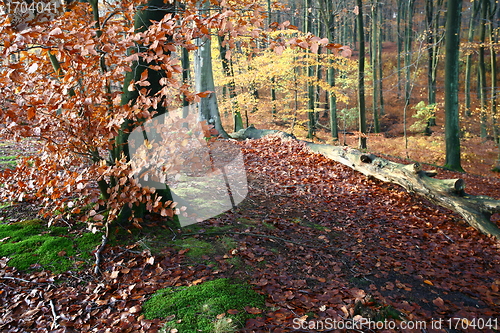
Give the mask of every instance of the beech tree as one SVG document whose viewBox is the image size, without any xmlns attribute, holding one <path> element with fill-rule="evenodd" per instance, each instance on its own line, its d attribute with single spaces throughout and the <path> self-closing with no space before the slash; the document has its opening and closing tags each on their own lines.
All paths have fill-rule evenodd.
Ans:
<svg viewBox="0 0 500 333">
<path fill-rule="evenodd" d="M 8 201 L 32 200 L 41 204 L 40 214 L 53 220 L 81 213 L 81 207 L 91 207 L 80 219 L 89 222 L 89 228 L 95 230 L 119 219 L 140 223 L 145 212 L 153 212 L 172 219 L 184 209 L 167 187 L 162 189 L 140 183 L 151 183 L 151 177 L 160 177 L 156 184 L 161 184 L 161 175 L 148 174 L 152 163 L 131 160 L 129 136 L 133 130 L 143 128 L 145 123 L 158 116 L 187 105 L 208 101 L 215 91 L 207 65 L 209 56 L 204 49 L 212 32 L 226 36 L 227 47 L 234 48 L 237 36 L 247 36 L 249 40 L 260 37 L 262 31 L 263 11 L 258 2 L 221 3 L 221 10 L 200 13 L 199 2 L 187 0 L 177 6 L 160 0 L 130 0 L 101 5 L 95 0 L 90 3 L 76 2 L 66 9 L 62 8 L 49 19 L 28 20 L 7 14 L 0 23 L 0 32 L 4 38 L 0 51 L 3 60 L 0 72 L 0 119 L 6 126 L 1 130 L 4 136 L 19 140 L 26 138 L 36 139 L 40 146 L 39 154 L 23 158 L 15 169 L 1 171 L 2 199 Z M 158 142 L 167 142 L 172 156 L 157 158 L 164 171 L 186 168 L 186 145 L 213 136 L 212 124 L 223 135 L 216 109 L 201 106 L 202 130 L 192 130 L 192 118 L 177 120 L 176 130 L 166 133 L 152 129 L 142 130 L 146 149 L 150 154 L 164 150 Z M 198 50 L 198 74 L 199 83 L 195 92 L 185 81 L 186 77 L 176 52 L 182 49 L 189 52 Z M 287 42 L 288 46 L 317 50 L 319 42 L 312 38 Z M 270 46 L 277 50 L 286 46 L 283 40 Z"/>
<path fill-rule="evenodd" d="M 462 0 L 448 0 L 445 40 L 445 49 L 446 53 L 445 66 L 445 131 L 446 153 L 446 167 L 458 171 L 463 171 L 461 166 L 460 143 L 460 135 L 458 97 L 459 57 L 460 25 L 462 4 Z"/>
<path fill-rule="evenodd" d="M 16 169 L 3 171 L 0 175 L 3 186 L 2 199 L 10 201 L 32 200 L 41 203 L 41 214 L 53 220 L 80 213 L 83 206 L 88 205 L 92 208 L 81 220 L 91 222 L 89 227 L 94 230 L 120 218 L 140 224 L 144 211 L 155 212 L 170 218 L 180 211 L 167 191 L 140 185 L 132 168 L 128 146 L 128 136 L 132 130 L 156 116 L 181 107 L 183 102 L 196 103 L 208 97 L 211 92 L 201 91 L 193 92 L 183 80 L 181 62 L 171 53 L 180 48 L 192 51 L 197 49 L 196 40 L 208 38 L 211 29 L 228 36 L 249 35 L 260 26 L 259 14 L 252 18 L 240 16 L 228 6 L 219 12 L 199 15 L 196 2 L 188 0 L 174 10 L 174 5 L 160 0 L 114 2 L 105 6 L 76 2 L 65 12 L 61 10 L 49 20 L 15 21 L 12 15 L 5 16 L 0 23 L 0 32 L 4 38 L 0 51 L 3 60 L 0 79 L 0 92 L 2 96 L 0 117 L 5 126 L 2 131 L 3 135 L 13 139 L 34 138 L 40 143 L 40 154 L 23 158 Z M 179 144 L 193 135 L 186 129 L 177 133 L 172 145 Z M 202 136 L 213 136 L 208 125 L 204 125 Z M 258 9 L 258 4 L 250 2 L 237 5 Z M 181 161 L 179 156 L 173 156 L 168 168 Z M 179 121 L 179 129 L 186 121 Z"/>
<path fill-rule="evenodd" d="M 359 44 L 358 83 L 358 95 L 359 129 L 360 134 L 359 139 L 359 149 L 367 149 L 366 125 L 365 92 L 364 78 L 365 80 L 365 50 L 364 33 L 363 12 L 362 8 L 363 4 L 362 0 L 357 0 L 357 8 L 356 6 L 357 14 L 357 24 Z"/>
</svg>

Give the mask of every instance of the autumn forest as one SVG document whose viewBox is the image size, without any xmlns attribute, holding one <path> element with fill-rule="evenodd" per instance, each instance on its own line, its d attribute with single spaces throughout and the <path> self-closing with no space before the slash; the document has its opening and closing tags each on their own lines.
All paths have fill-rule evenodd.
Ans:
<svg viewBox="0 0 500 333">
<path fill-rule="evenodd" d="M 497 0 L 283 0 L 67 0 L 0 0 L 0 332 L 215 332 L 500 332 L 500 132 L 499 101 L 500 7 Z"/>
</svg>

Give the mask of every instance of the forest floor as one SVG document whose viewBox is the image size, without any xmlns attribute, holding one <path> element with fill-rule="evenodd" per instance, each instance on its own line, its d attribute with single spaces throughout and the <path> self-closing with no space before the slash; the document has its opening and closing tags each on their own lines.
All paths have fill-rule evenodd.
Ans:
<svg viewBox="0 0 500 333">
<path fill-rule="evenodd" d="M 403 332 L 401 319 L 418 328 L 413 332 L 500 332 L 500 243 L 479 233 L 464 223 L 460 216 L 404 191 L 400 187 L 369 179 L 345 166 L 306 151 L 300 142 L 269 137 L 239 142 L 244 153 L 250 194 L 237 208 L 201 223 L 178 230 L 168 228 L 163 222 L 152 215 L 141 230 L 134 230 L 130 236 L 116 228 L 116 239 L 103 252 L 102 275 L 95 276 L 90 268 L 55 274 L 41 267 L 22 272 L 10 266 L 7 258 L 0 259 L 0 332 L 156 332 L 167 319 L 145 320 L 141 306 L 155 290 L 170 286 L 188 286 L 221 277 L 247 282 L 266 297 L 267 309 L 252 310 L 258 317 L 247 321 L 243 332 L 302 332 L 335 331 L 333 326 L 319 326 L 337 321 L 339 329 L 361 318 L 387 320 L 383 329 L 355 326 L 353 332 Z M 500 200 L 500 178 L 441 171 L 440 177 L 465 179 L 470 194 L 484 194 Z M 19 204 L 2 208 L 3 223 L 33 217 L 33 207 Z"/>
</svg>

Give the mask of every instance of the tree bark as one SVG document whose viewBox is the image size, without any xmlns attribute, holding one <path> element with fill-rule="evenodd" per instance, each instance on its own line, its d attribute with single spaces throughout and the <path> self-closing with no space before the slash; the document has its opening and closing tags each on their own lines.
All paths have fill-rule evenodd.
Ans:
<svg viewBox="0 0 500 333">
<path fill-rule="evenodd" d="M 362 0 L 357 0 L 358 11 L 357 18 L 357 24 L 359 44 L 358 76 L 358 101 L 359 123 L 359 149 L 367 149 L 366 124 L 366 118 L 365 95 L 365 87 L 364 83 L 365 69 L 365 50 L 364 31 L 363 14 L 362 7 L 363 5 Z"/>
<path fill-rule="evenodd" d="M 158 64 L 154 62 L 148 62 L 141 57 L 132 63 L 132 70 L 126 73 L 123 85 L 123 93 L 121 97 L 121 105 L 135 104 L 139 96 L 138 88 L 130 90 L 128 88 L 131 83 L 139 81 L 144 70 L 148 69 L 148 81 L 150 84 L 147 95 L 149 97 L 155 96 L 163 87 L 160 81 L 165 75 L 164 71 L 152 69 Z M 160 21 L 166 14 L 175 12 L 175 6 L 170 4 L 166 4 L 161 0 L 149 0 L 146 5 L 140 8 L 135 15 L 134 20 L 134 28 L 136 32 L 145 32 L 154 21 Z M 140 118 L 137 122 L 130 119 L 125 119 L 121 125 L 121 129 L 115 139 L 115 143 L 111 152 L 112 162 L 119 159 L 124 155 L 129 162 L 130 156 L 128 141 L 131 132 L 147 120 Z M 124 222 L 128 221 L 134 211 L 135 217 L 142 217 L 146 211 L 146 205 L 142 204 L 131 208 L 127 205 L 124 206 L 117 220 L 119 222 Z M 157 190 L 157 194 L 161 196 L 165 201 L 172 200 L 172 194 L 168 186 L 163 190 Z M 159 102 L 158 108 L 154 109 L 158 115 L 163 115 L 169 110 Z M 141 52 L 147 50 L 148 45 L 137 45 L 131 48 L 129 52 L 134 52 L 136 48 Z M 109 186 L 116 186 L 116 180 L 112 176 Z M 103 192 L 104 186 L 102 180 L 99 186 Z"/>
<path fill-rule="evenodd" d="M 197 38 L 196 44 L 197 48 L 195 52 L 194 60 L 195 74 L 195 87 L 197 92 L 211 91 L 208 97 L 202 98 L 198 105 L 198 109 L 199 117 L 201 121 L 205 120 L 209 124 L 214 126 L 221 136 L 227 138 L 227 134 L 222 125 L 219 112 L 215 89 L 213 73 L 211 49 L 211 39 L 208 37 Z M 208 10 L 210 5 L 209 1 L 204 1 L 200 10 Z"/>
<path fill-rule="evenodd" d="M 500 239 L 500 229 L 490 219 L 493 214 L 500 212 L 500 201 L 486 196 L 475 196 L 465 193 L 465 182 L 461 179 L 436 179 L 429 176 L 435 174 L 427 173 L 418 162 L 408 165 L 396 163 L 346 147 L 335 146 L 306 143 L 312 152 L 319 153 L 332 160 L 336 161 L 364 174 L 386 182 L 397 184 L 405 188 L 408 192 L 420 195 L 432 202 L 460 214 L 468 224 L 483 233 Z"/>
<path fill-rule="evenodd" d="M 458 100 L 459 82 L 459 53 L 462 0 L 449 0 L 446 26 L 445 45 L 446 58 L 445 59 L 445 129 L 446 159 L 445 166 L 450 169 L 458 171 L 463 171 L 461 164 L 460 141 L 459 110 Z"/>
</svg>

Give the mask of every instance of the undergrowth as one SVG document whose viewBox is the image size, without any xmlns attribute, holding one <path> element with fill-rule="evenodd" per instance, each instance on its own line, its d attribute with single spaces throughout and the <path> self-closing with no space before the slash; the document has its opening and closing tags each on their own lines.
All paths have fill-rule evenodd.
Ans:
<svg viewBox="0 0 500 333">
<path fill-rule="evenodd" d="M 78 231 L 76 232 L 70 232 L 67 227 L 59 227 L 55 226 L 49 227 L 45 226 L 41 220 L 28 220 L 10 224 L 0 224 L 0 257 L 9 257 L 8 264 L 20 270 L 39 269 L 49 270 L 56 274 L 74 269 L 79 269 L 91 264 L 92 258 L 91 251 L 100 243 L 101 235 Z"/>
<path fill-rule="evenodd" d="M 265 305 L 265 296 L 257 293 L 246 284 L 238 283 L 231 283 L 229 279 L 219 279 L 188 287 L 175 287 L 167 288 L 157 291 L 143 306 L 144 315 L 146 319 L 168 318 L 165 328 L 176 329 L 180 332 L 190 333 L 199 332 L 235 332 L 237 328 L 244 327 L 245 321 L 256 316 L 246 312 L 245 307 L 264 309 Z"/>
</svg>

